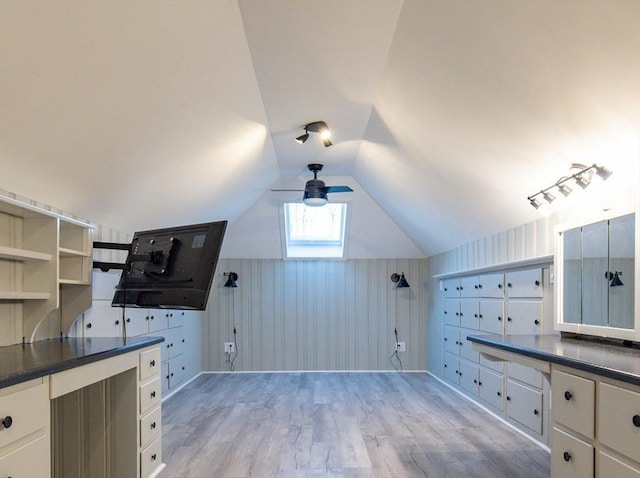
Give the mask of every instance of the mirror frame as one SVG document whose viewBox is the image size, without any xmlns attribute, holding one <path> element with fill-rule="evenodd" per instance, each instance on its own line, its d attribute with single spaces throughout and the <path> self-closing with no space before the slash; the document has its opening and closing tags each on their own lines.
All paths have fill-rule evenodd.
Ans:
<svg viewBox="0 0 640 478">
<path fill-rule="evenodd" d="M 637 208 L 613 210 L 588 218 L 560 224 L 554 228 L 555 248 L 554 260 L 555 278 L 555 329 L 559 331 L 616 339 L 640 342 L 640 215 Z M 563 233 L 568 230 L 623 216 L 629 214 L 635 214 L 635 227 L 634 250 L 635 254 L 634 267 L 634 312 L 633 329 L 626 329 L 615 327 L 574 323 L 564 323 L 563 318 L 563 294 L 564 266 L 563 262 L 564 252 Z"/>
</svg>

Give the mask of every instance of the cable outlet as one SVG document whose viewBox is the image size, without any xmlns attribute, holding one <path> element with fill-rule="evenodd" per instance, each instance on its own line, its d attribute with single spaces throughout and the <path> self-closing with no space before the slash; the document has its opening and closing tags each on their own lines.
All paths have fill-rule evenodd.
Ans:
<svg viewBox="0 0 640 478">
<path fill-rule="evenodd" d="M 224 345 L 224 349 L 225 353 L 230 354 L 236 353 L 235 352 L 235 344 L 232 342 L 225 342 Z"/>
<path fill-rule="evenodd" d="M 397 348 L 396 348 L 398 352 L 405 352 L 406 350 L 406 343 L 404 342 L 397 342 Z"/>
</svg>

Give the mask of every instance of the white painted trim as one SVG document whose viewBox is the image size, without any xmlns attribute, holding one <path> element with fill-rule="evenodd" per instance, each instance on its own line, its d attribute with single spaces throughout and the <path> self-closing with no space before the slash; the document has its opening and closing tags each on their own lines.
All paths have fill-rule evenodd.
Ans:
<svg viewBox="0 0 640 478">
<path fill-rule="evenodd" d="M 404 370 L 401 372 L 394 370 L 284 370 L 270 371 L 258 370 L 256 371 L 204 371 L 200 374 L 262 374 L 260 373 L 269 374 L 280 374 L 303 373 L 430 373 L 426 370 Z"/>
<path fill-rule="evenodd" d="M 162 396 L 162 398 L 161 402 L 165 402 L 164 401 L 172 396 L 186 386 L 197 378 L 204 373 L 209 373 L 207 372 L 203 372 L 201 371 L 190 379 L 181 384 L 180 386 L 172 390 L 168 393 L 167 394 Z"/>
<path fill-rule="evenodd" d="M 454 272 L 450 272 L 434 275 L 433 277 L 437 279 L 444 279 L 457 276 L 504 270 L 535 265 L 550 264 L 554 262 L 554 255 L 551 254 L 541 256 L 502 263 L 486 266 L 464 270 Z"/>
<path fill-rule="evenodd" d="M 551 448 L 534 438 L 507 421 L 502 417 L 498 415 L 494 412 L 465 394 L 435 375 L 431 372 L 427 371 L 428 374 L 441 383 L 449 388 L 494 417 L 495 418 L 515 431 L 531 441 L 538 446 L 549 453 L 551 453 Z"/>
</svg>

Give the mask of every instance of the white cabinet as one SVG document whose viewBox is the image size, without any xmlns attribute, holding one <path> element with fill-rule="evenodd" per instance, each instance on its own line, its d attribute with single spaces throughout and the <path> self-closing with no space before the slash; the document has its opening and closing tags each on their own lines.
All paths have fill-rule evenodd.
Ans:
<svg viewBox="0 0 640 478">
<path fill-rule="evenodd" d="M 527 269 L 511 271 L 508 271 L 506 275 L 507 293 L 509 298 L 541 298 L 543 293 L 542 276 L 542 269 L 538 268 L 534 268 L 532 269 Z"/>
<path fill-rule="evenodd" d="M 479 296 L 485 298 L 495 298 L 502 299 L 504 296 L 504 273 L 489 273 L 480 275 L 478 280 L 480 292 Z"/>
<path fill-rule="evenodd" d="M 92 247 L 90 225 L 61 216 L 53 213 L 0 195 L 0 346 L 33 341 L 39 338 L 47 338 L 54 327 L 59 332 L 66 332 L 77 316 L 91 305 L 91 259 Z M 59 308 L 60 321 L 45 324 L 50 313 Z M 39 328 L 45 329 L 39 334 Z"/>
<path fill-rule="evenodd" d="M 482 368 L 479 368 L 479 386 L 478 393 L 480 398 L 494 408 L 503 411 L 504 409 L 504 379 L 502 375 Z"/>
<path fill-rule="evenodd" d="M 542 303 L 538 301 L 516 301 L 508 300 L 507 305 L 505 332 L 509 335 L 538 335 L 542 333 L 543 329 L 542 324 L 543 320 L 542 309 Z"/>
<path fill-rule="evenodd" d="M 506 412 L 508 417 L 516 421 L 538 435 L 542 434 L 542 420 L 544 411 L 543 406 L 543 395 L 541 391 L 527 386 L 511 380 L 507 380 L 506 391 Z"/>
<path fill-rule="evenodd" d="M 579 476 L 583 478 L 640 478 L 640 387 L 611 381 L 603 377 L 576 370 L 554 365 L 552 369 L 553 404 L 552 408 L 554 427 L 552 447 L 552 478 L 564 478 L 568 476 Z"/>
<path fill-rule="evenodd" d="M 161 377 L 161 352 L 159 346 L 140 352 L 139 378 L 138 391 L 140 408 L 138 416 L 139 423 L 140 477 L 145 478 L 156 473 L 162 464 L 162 457 L 161 434 L 162 429 L 161 412 L 161 396 L 162 392 Z"/>
<path fill-rule="evenodd" d="M 479 330 L 490 333 L 503 335 L 504 327 L 504 305 L 503 301 L 493 300 L 481 300 L 479 303 Z"/>
</svg>

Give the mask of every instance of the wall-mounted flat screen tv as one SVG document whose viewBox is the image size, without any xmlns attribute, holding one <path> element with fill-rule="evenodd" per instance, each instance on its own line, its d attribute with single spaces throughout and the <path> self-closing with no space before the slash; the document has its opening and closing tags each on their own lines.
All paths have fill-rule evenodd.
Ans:
<svg viewBox="0 0 640 478">
<path fill-rule="evenodd" d="M 228 221 L 215 222 L 138 232 L 134 234 L 127 260 L 112 301 L 113 307 L 131 307 L 205 310 Z"/>
</svg>

